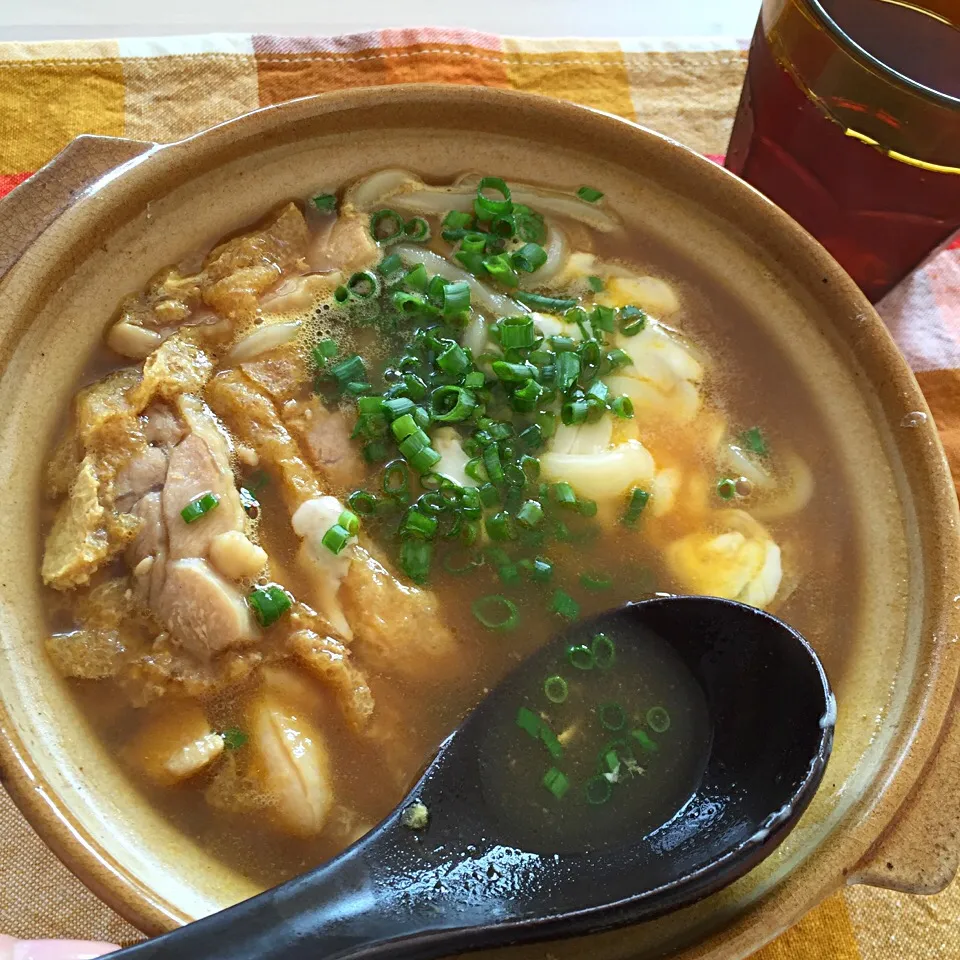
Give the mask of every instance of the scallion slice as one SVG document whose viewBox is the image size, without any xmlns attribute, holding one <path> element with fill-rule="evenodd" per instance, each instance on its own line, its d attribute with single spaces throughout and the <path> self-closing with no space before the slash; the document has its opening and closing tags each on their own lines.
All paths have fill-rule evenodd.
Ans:
<svg viewBox="0 0 960 960">
<path fill-rule="evenodd" d="M 593 292 L 600 292 L 604 290 L 604 281 L 598 276 L 592 275 L 587 277 L 587 281 L 590 288 Z"/>
<path fill-rule="evenodd" d="M 532 529 L 539 525 L 543 517 L 543 508 L 539 501 L 535 500 L 527 500 L 517 513 L 517 521 L 529 529 Z"/>
<path fill-rule="evenodd" d="M 485 518 L 485 527 L 488 534 L 492 540 L 501 542 L 516 539 L 517 535 L 512 518 L 508 512 L 501 511 Z"/>
<path fill-rule="evenodd" d="M 577 196 L 584 201 L 591 203 L 595 203 L 602 199 L 604 194 L 592 187 L 584 185 L 577 190 Z"/>
<path fill-rule="evenodd" d="M 403 284 L 410 289 L 418 293 L 425 293 L 429 282 L 429 278 L 426 269 L 422 263 L 418 263 L 406 273 L 403 279 Z"/>
<path fill-rule="evenodd" d="M 440 343 L 446 345 L 436 358 L 436 366 L 445 373 L 458 377 L 466 372 L 471 365 L 467 354 L 459 344 L 452 340 L 441 340 Z"/>
<path fill-rule="evenodd" d="M 260 625 L 265 628 L 270 626 L 278 620 L 292 605 L 293 601 L 291 596 L 280 586 L 276 584 L 269 584 L 257 587 L 247 596 L 248 603 Z"/>
<path fill-rule="evenodd" d="M 658 745 L 643 729 L 639 728 L 630 731 L 630 736 L 637 741 L 642 749 L 647 752 L 656 752 L 660 749 Z"/>
<path fill-rule="evenodd" d="M 568 696 L 568 685 L 566 680 L 562 676 L 554 675 L 547 678 L 544 682 L 544 693 L 548 700 L 553 703 L 558 704 L 565 702 Z"/>
<path fill-rule="evenodd" d="M 543 786 L 546 787 L 557 800 L 561 800 L 570 789 L 570 781 L 560 770 L 555 767 L 551 767 L 544 776 L 542 780 Z"/>
<path fill-rule="evenodd" d="M 508 256 L 504 254 L 499 254 L 484 259 L 483 264 L 487 272 L 502 285 L 511 288 L 518 287 L 519 279 L 517 273 Z"/>
<path fill-rule="evenodd" d="M 560 506 L 569 509 L 574 509 L 577 504 L 577 497 L 571 485 L 565 481 L 560 481 L 552 485 L 552 492 L 555 502 Z"/>
<path fill-rule="evenodd" d="M 612 732 L 616 732 L 622 729 L 626 723 L 626 714 L 623 708 L 619 703 L 613 702 L 600 704 L 596 709 L 597 715 L 602 727 L 607 730 Z"/>
<path fill-rule="evenodd" d="M 621 332 L 626 336 L 633 336 L 639 333 L 645 328 L 647 320 L 647 314 L 640 308 L 633 306 L 626 306 L 619 310 L 618 320 Z"/>
<path fill-rule="evenodd" d="M 613 666 L 616 659 L 616 648 L 614 643 L 606 634 L 598 633 L 594 637 L 589 648 L 596 666 L 602 669 L 608 669 Z"/>
<path fill-rule="evenodd" d="M 557 389 L 562 393 L 567 392 L 576 382 L 580 372 L 580 358 L 576 352 L 562 352 L 557 355 L 556 364 L 555 381 Z"/>
<path fill-rule="evenodd" d="M 378 505 L 377 497 L 373 494 L 364 490 L 356 490 L 347 497 L 347 502 L 353 511 L 359 515 L 371 515 L 375 513 Z"/>
<path fill-rule="evenodd" d="M 612 370 L 616 370 L 623 366 L 633 363 L 632 359 L 626 352 L 619 348 L 615 348 L 606 354 L 606 360 Z"/>
<path fill-rule="evenodd" d="M 191 500 L 181 511 L 181 516 L 185 523 L 189 524 L 195 522 L 207 514 L 218 506 L 220 502 L 220 496 L 211 492 L 206 492 Z"/>
<path fill-rule="evenodd" d="M 410 485 L 409 480 L 409 470 L 407 464 L 402 460 L 397 459 L 384 466 L 382 486 L 384 492 L 389 498 L 405 500 L 409 498 Z"/>
<path fill-rule="evenodd" d="M 313 197 L 311 201 L 315 209 L 322 213 L 331 213 L 336 210 L 337 200 L 335 195 L 331 193 L 325 193 Z"/>
<path fill-rule="evenodd" d="M 592 805 L 602 805 L 609 801 L 612 795 L 612 784 L 602 774 L 598 774 L 585 783 L 584 794 L 588 803 Z"/>
<path fill-rule="evenodd" d="M 613 579 L 605 574 L 584 572 L 580 574 L 579 580 L 582 586 L 586 589 L 593 591 L 602 591 L 612 588 L 613 584 Z"/>
<path fill-rule="evenodd" d="M 329 528 L 324 534 L 322 538 L 322 545 L 335 555 L 339 555 L 346 546 L 351 536 L 350 531 L 338 523 L 336 523 Z"/>
<path fill-rule="evenodd" d="M 551 603 L 551 611 L 564 619 L 571 620 L 576 620 L 580 614 L 580 606 L 574 598 L 561 589 L 557 589 L 554 593 Z"/>
<path fill-rule="evenodd" d="M 736 481 L 728 477 L 722 478 L 717 482 L 716 489 L 717 495 L 723 500 L 728 501 L 732 499 L 736 496 Z"/>
<path fill-rule="evenodd" d="M 473 393 L 465 388 L 452 385 L 445 385 L 434 390 L 432 395 L 430 412 L 433 420 L 443 423 L 451 423 L 467 420 L 473 413 L 477 405 L 476 397 Z"/>
<path fill-rule="evenodd" d="M 591 670 L 595 665 L 595 657 L 593 652 L 590 647 L 584 644 L 576 644 L 569 647 L 567 651 L 567 656 L 570 663 L 574 668 L 581 670 Z"/>
<path fill-rule="evenodd" d="M 330 368 L 329 375 L 335 380 L 341 389 L 345 389 L 350 382 L 367 382 L 367 372 L 362 358 L 355 354 L 334 365 Z"/>
<path fill-rule="evenodd" d="M 425 243 L 429 241 L 431 237 L 431 229 L 428 222 L 424 217 L 416 216 L 406 221 L 404 228 L 405 239 L 410 242 L 417 243 Z"/>
<path fill-rule="evenodd" d="M 384 246 L 395 243 L 404 238 L 405 221 L 401 215 L 390 209 L 385 208 L 372 213 L 369 226 L 371 236 L 379 245 Z"/>
<path fill-rule="evenodd" d="M 577 300 L 570 298 L 557 298 L 518 290 L 513 293 L 512 297 L 530 308 L 555 314 L 562 313 L 576 305 Z"/>
<path fill-rule="evenodd" d="M 442 313 L 445 318 L 454 318 L 460 316 L 470 309 L 470 285 L 465 281 L 458 281 L 453 283 L 445 283 L 442 288 Z"/>
<path fill-rule="evenodd" d="M 430 541 L 410 537 L 401 541 L 400 552 L 400 565 L 405 574 L 416 583 L 423 584 L 428 578 L 432 561 L 433 545 Z"/>
<path fill-rule="evenodd" d="M 510 190 L 505 181 L 496 177 L 485 177 L 480 180 L 477 189 L 477 195 L 474 201 L 474 207 L 477 217 L 482 220 L 491 220 L 494 216 L 509 214 L 513 208 Z M 498 193 L 501 198 L 491 197 L 488 193 Z"/>
<path fill-rule="evenodd" d="M 527 243 L 509 256 L 514 267 L 527 273 L 533 273 L 547 262 L 548 256 L 543 247 L 536 243 Z"/>
<path fill-rule="evenodd" d="M 634 410 L 633 403 L 630 397 L 626 395 L 622 395 L 615 398 L 610 404 L 610 409 L 618 418 L 625 419 L 631 419 L 634 415 Z"/>
<path fill-rule="evenodd" d="M 507 598 L 500 595 L 487 595 L 476 600 L 471 604 L 471 609 L 476 619 L 485 627 L 492 630 L 509 630 L 517 626 L 520 618 L 516 605 Z M 539 718 L 537 730 L 539 731 Z"/>
<path fill-rule="evenodd" d="M 622 519 L 623 523 L 628 526 L 634 525 L 638 520 L 650 498 L 650 494 L 646 491 L 636 487 L 631 490 L 628 501 L 627 508 Z"/>
<path fill-rule="evenodd" d="M 537 333 L 532 318 L 525 316 L 518 316 L 514 317 L 506 317 L 497 324 L 495 328 L 500 340 L 501 347 L 505 350 L 518 349 L 526 349 L 534 346 L 537 340 Z"/>
<path fill-rule="evenodd" d="M 646 714 L 646 722 L 654 732 L 661 734 L 669 730 L 671 723 L 670 715 L 666 709 L 659 705 L 650 708 Z"/>
<path fill-rule="evenodd" d="M 743 432 L 738 439 L 740 444 L 751 452 L 761 457 L 766 457 L 769 453 L 769 447 L 766 439 L 760 428 L 755 426 Z"/>
<path fill-rule="evenodd" d="M 412 507 L 407 513 L 400 528 L 401 536 L 415 537 L 424 540 L 433 540 L 436 534 L 439 521 L 435 517 L 427 515 Z"/>
<path fill-rule="evenodd" d="M 372 299 L 379 295 L 381 288 L 380 280 L 375 273 L 368 271 L 353 273 L 347 283 L 347 288 L 351 296 L 357 299 L 364 300 Z"/>
</svg>

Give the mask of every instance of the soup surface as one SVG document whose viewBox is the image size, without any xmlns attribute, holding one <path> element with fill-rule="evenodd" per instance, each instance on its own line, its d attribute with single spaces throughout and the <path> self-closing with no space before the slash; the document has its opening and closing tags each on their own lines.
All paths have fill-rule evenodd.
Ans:
<svg viewBox="0 0 960 960">
<path fill-rule="evenodd" d="M 275 883 L 342 851 L 391 811 L 440 742 L 491 686 L 565 623 L 656 592 L 709 593 L 773 610 L 806 633 L 837 683 L 846 638 L 842 608 L 857 582 L 840 471 L 803 390 L 732 296 L 623 221 L 596 188 L 557 189 L 466 175 L 449 185 L 433 186 L 407 171 L 384 170 L 336 192 L 292 201 L 209 251 L 194 251 L 122 302 L 77 392 L 47 469 L 42 577 L 50 592 L 49 657 L 71 684 L 96 730 L 142 790 L 188 834 L 260 883 Z M 708 718 L 663 650 L 638 648 L 596 719 L 607 732 L 626 729 L 630 749 L 598 750 L 585 729 L 563 730 L 559 684 L 531 695 L 510 743 L 526 775 L 524 821 L 541 844 L 558 821 L 586 838 L 594 812 L 669 819 L 695 787 Z M 569 682 L 570 703 L 592 696 L 588 671 Z M 645 777 L 650 744 L 664 746 L 657 777 Z M 537 733 L 544 723 L 565 737 L 559 754 Z M 575 812 L 557 821 L 557 803 Z"/>
</svg>

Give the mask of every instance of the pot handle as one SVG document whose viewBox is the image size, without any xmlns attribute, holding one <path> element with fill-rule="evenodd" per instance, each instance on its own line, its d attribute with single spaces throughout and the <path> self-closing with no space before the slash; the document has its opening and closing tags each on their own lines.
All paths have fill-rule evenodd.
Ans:
<svg viewBox="0 0 960 960">
<path fill-rule="evenodd" d="M 960 702 L 960 689 L 951 703 L 938 741 L 917 785 L 901 808 L 896 818 L 848 877 L 848 881 L 911 894 L 935 894 L 947 887 L 954 878 L 960 864 Z"/>
<path fill-rule="evenodd" d="M 49 162 L 0 201 L 0 281 L 6 275 L 30 246 L 51 223 L 60 216 L 76 197 L 105 175 L 123 164 L 156 148 L 154 143 L 102 136 L 82 135 L 73 140 Z"/>
</svg>

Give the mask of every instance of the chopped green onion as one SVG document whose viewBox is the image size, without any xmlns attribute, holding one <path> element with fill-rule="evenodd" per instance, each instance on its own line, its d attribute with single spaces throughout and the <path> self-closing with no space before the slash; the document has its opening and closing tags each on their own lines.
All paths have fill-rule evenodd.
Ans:
<svg viewBox="0 0 960 960">
<path fill-rule="evenodd" d="M 321 368 L 325 367 L 327 362 L 332 359 L 337 355 L 339 348 L 335 340 L 327 338 L 320 341 L 312 350 L 312 356 L 317 367 Z"/>
<path fill-rule="evenodd" d="M 435 389 L 431 397 L 431 415 L 434 421 L 445 423 L 459 422 L 468 419 L 473 413 L 477 405 L 475 395 L 465 388 L 451 385 L 446 385 Z"/>
<path fill-rule="evenodd" d="M 557 355 L 555 381 L 557 389 L 563 393 L 570 389 L 576 382 L 580 372 L 580 358 L 575 352 L 563 352 Z"/>
<path fill-rule="evenodd" d="M 740 444 L 753 453 L 761 457 L 766 457 L 769 453 L 769 447 L 766 439 L 760 428 L 755 426 L 743 432 L 738 439 Z"/>
<path fill-rule="evenodd" d="M 578 498 L 577 505 L 577 511 L 581 516 L 590 517 L 596 516 L 598 509 L 599 508 L 595 500 Z"/>
<path fill-rule="evenodd" d="M 606 361 L 610 366 L 611 370 L 615 370 L 622 366 L 628 365 L 633 363 L 632 359 L 626 352 L 619 348 L 615 348 L 606 354 Z"/>
<path fill-rule="evenodd" d="M 593 292 L 600 292 L 604 290 L 604 281 L 598 276 L 592 275 L 587 277 L 587 281 L 590 288 Z"/>
<path fill-rule="evenodd" d="M 492 218 L 489 223 L 489 231 L 492 236 L 501 240 L 513 239 L 516 230 L 514 218 L 511 214 L 502 214 Z M 491 247 L 495 245 L 496 241 L 492 241 L 490 245 Z"/>
<path fill-rule="evenodd" d="M 367 380 L 367 372 L 362 358 L 355 354 L 330 367 L 330 376 L 336 380 L 341 389 L 345 389 L 346 385 L 352 382 L 363 382 Z"/>
<path fill-rule="evenodd" d="M 338 520 L 338 524 L 342 527 L 347 530 L 350 535 L 355 535 L 359 532 L 360 521 L 358 516 L 351 511 L 343 509 Z"/>
<path fill-rule="evenodd" d="M 473 218 L 469 213 L 462 211 L 450 210 L 446 215 L 442 223 L 443 230 L 458 230 L 467 228 L 471 223 Z"/>
<path fill-rule="evenodd" d="M 331 213 L 335 211 L 337 202 L 336 196 L 330 193 L 314 196 L 311 201 L 315 209 L 323 213 Z"/>
<path fill-rule="evenodd" d="M 647 723 L 654 732 L 661 733 L 668 731 L 671 725 L 671 719 L 667 710 L 661 706 L 654 706 L 647 711 L 646 716 Z"/>
<path fill-rule="evenodd" d="M 555 767 L 551 767 L 543 777 L 542 783 L 554 796 L 558 800 L 562 799 L 569 790 L 570 786 L 570 781 L 562 772 Z"/>
<path fill-rule="evenodd" d="M 514 299 L 533 309 L 553 313 L 561 313 L 576 305 L 576 299 L 568 298 L 557 298 L 524 291 L 515 291 L 512 295 Z"/>
<path fill-rule="evenodd" d="M 491 483 L 496 484 L 504 480 L 504 473 L 500 458 L 499 449 L 496 444 L 491 443 L 482 451 L 482 458 L 487 477 Z"/>
<path fill-rule="evenodd" d="M 339 285 L 334 292 L 334 298 L 337 302 L 342 304 L 349 299 L 349 291 L 345 285 Z"/>
<path fill-rule="evenodd" d="M 566 680 L 562 677 L 558 675 L 554 675 L 547 678 L 544 682 L 544 692 L 547 699 L 553 703 L 558 704 L 562 703 L 568 698 L 568 685 Z"/>
<path fill-rule="evenodd" d="M 543 247 L 535 243 L 526 243 L 525 245 L 512 253 L 510 259 L 514 267 L 527 273 L 533 273 L 547 262 L 548 256 Z"/>
<path fill-rule="evenodd" d="M 347 497 L 347 502 L 354 512 L 360 515 L 371 515 L 376 512 L 378 501 L 375 495 L 364 490 L 356 490 Z"/>
<path fill-rule="evenodd" d="M 553 759 L 558 760 L 563 756 L 563 747 L 555 733 L 546 721 L 541 721 L 539 732 L 539 737 L 541 741 L 547 749 Z"/>
<path fill-rule="evenodd" d="M 401 314 L 407 316 L 415 316 L 422 313 L 431 314 L 436 314 L 436 308 L 426 300 L 423 295 L 415 293 L 407 293 L 403 291 L 395 291 L 392 297 L 394 305 Z"/>
<path fill-rule="evenodd" d="M 630 397 L 626 395 L 622 395 L 615 398 L 610 404 L 611 411 L 618 417 L 622 419 L 631 419 L 634 414 L 634 410 L 633 403 Z"/>
<path fill-rule="evenodd" d="M 536 558 L 530 565 L 529 572 L 531 579 L 537 582 L 544 583 L 549 582 L 552 576 L 553 566 L 549 561 L 542 558 Z"/>
<path fill-rule="evenodd" d="M 454 256 L 457 261 L 471 274 L 478 276 L 485 272 L 484 259 L 483 253 L 471 250 L 460 249 Z"/>
<path fill-rule="evenodd" d="M 482 260 L 484 267 L 493 278 L 506 287 L 513 288 L 519 284 L 518 276 L 508 256 L 504 254 L 499 254 Z"/>
<path fill-rule="evenodd" d="M 562 590 L 558 589 L 554 592 L 551 604 L 551 611 L 561 617 L 568 620 L 576 620 L 580 614 L 580 606 L 577 601 Z"/>
<path fill-rule="evenodd" d="M 486 517 L 484 522 L 486 530 L 491 539 L 497 541 L 503 541 L 516 539 L 516 534 L 510 514 L 505 511 L 501 511 L 490 516 Z"/>
<path fill-rule="evenodd" d="M 609 801 L 612 794 L 612 785 L 602 774 L 598 774 L 585 783 L 584 791 L 585 797 L 588 803 L 592 805 L 602 805 Z"/>
<path fill-rule="evenodd" d="M 546 240 L 546 229 L 544 219 L 542 215 L 521 204 L 513 204 L 513 213 L 517 234 L 524 242 L 534 242 L 542 245 Z"/>
<path fill-rule="evenodd" d="M 608 333 L 615 333 L 616 325 L 615 311 L 611 308 L 600 305 L 596 305 L 593 310 L 590 317 L 592 329 L 595 333 L 598 329 Z"/>
<path fill-rule="evenodd" d="M 650 494 L 646 491 L 640 488 L 635 487 L 630 492 L 627 508 L 622 519 L 623 523 L 628 526 L 634 525 L 639 518 L 650 498 Z"/>
<path fill-rule="evenodd" d="M 394 253 L 383 259 L 377 268 L 381 276 L 387 277 L 397 272 L 403 267 L 403 263 L 399 255 Z"/>
<path fill-rule="evenodd" d="M 482 553 L 477 552 L 468 554 L 465 562 L 458 564 L 454 562 L 449 554 L 444 558 L 443 565 L 444 569 L 449 573 L 456 575 L 467 573 L 483 565 L 485 561 Z"/>
<path fill-rule="evenodd" d="M 509 214 L 512 210 L 511 193 L 506 183 L 502 179 L 494 177 L 485 177 L 480 180 L 477 189 L 477 195 L 474 201 L 474 209 L 478 218 L 482 220 L 491 220 L 494 216 Z M 500 194 L 502 199 L 498 199 L 488 196 L 484 191 L 492 191 Z"/>
<path fill-rule="evenodd" d="M 412 536 L 424 540 L 431 540 L 435 537 L 439 521 L 434 517 L 428 516 L 415 509 L 409 509 L 400 530 L 401 536 Z"/>
<path fill-rule="evenodd" d="M 433 546 L 431 542 L 411 537 L 401 541 L 400 552 L 400 565 L 405 574 L 416 583 L 423 584 L 428 579 L 432 558 Z"/>
<path fill-rule="evenodd" d="M 389 400 L 383 401 L 383 409 L 386 414 L 391 420 L 395 420 L 405 415 L 412 413 L 416 406 L 413 400 L 409 397 L 400 396 Z M 364 399 L 372 399 L 370 398 L 361 398 Z"/>
<path fill-rule="evenodd" d="M 381 286 L 379 278 L 372 271 L 363 271 L 352 274 L 346 285 L 350 295 L 357 299 L 365 300 L 375 298 L 380 292 Z"/>
<path fill-rule="evenodd" d="M 543 509 L 541 504 L 535 500 L 527 500 L 517 513 L 517 521 L 527 528 L 534 528 L 540 523 L 543 517 Z"/>
<path fill-rule="evenodd" d="M 531 348 L 537 341 L 537 332 L 532 318 L 525 316 L 506 317 L 498 323 L 495 328 L 499 335 L 501 347 L 505 350 Z"/>
<path fill-rule="evenodd" d="M 516 725 L 526 732 L 535 739 L 539 739 L 542 722 L 539 716 L 527 707 L 521 706 L 518 710 L 516 718 Z"/>
<path fill-rule="evenodd" d="M 613 584 L 613 579 L 603 574 L 593 574 L 584 572 L 580 574 L 579 580 L 583 587 L 591 591 L 600 591 L 612 588 Z"/>
<path fill-rule="evenodd" d="M 440 340 L 440 343 L 446 345 L 435 361 L 437 366 L 445 373 L 455 376 L 459 376 L 465 373 L 470 367 L 470 362 L 463 348 L 453 340 Z"/>
<path fill-rule="evenodd" d="M 236 750 L 241 748 L 249 741 L 249 735 L 236 727 L 230 727 L 220 732 L 220 736 L 223 741 L 225 749 L 230 750 Z"/>
<path fill-rule="evenodd" d="M 722 478 L 717 482 L 716 489 L 717 495 L 723 500 L 728 501 L 734 498 L 736 494 L 736 481 L 731 478 Z"/>
<path fill-rule="evenodd" d="M 560 481 L 552 485 L 552 491 L 554 499 L 559 506 L 572 509 L 576 507 L 577 501 L 576 495 L 571 485 L 565 481 Z"/>
<path fill-rule="evenodd" d="M 471 604 L 471 609 L 476 619 L 485 627 L 492 630 L 506 630 L 513 629 L 519 622 L 519 615 L 516 605 L 508 599 L 500 595 L 489 595 L 476 600 Z"/>
<path fill-rule="evenodd" d="M 465 281 L 444 284 L 442 290 L 442 313 L 445 318 L 459 317 L 470 308 L 470 285 Z"/>
<path fill-rule="evenodd" d="M 585 400 L 574 400 L 566 402 L 561 409 L 561 420 L 566 425 L 580 425 L 587 421 L 589 406 Z"/>
<path fill-rule="evenodd" d="M 626 722 L 626 714 L 623 708 L 619 703 L 612 702 L 602 704 L 598 707 L 596 712 L 601 724 L 605 729 L 615 732 L 621 730 L 624 726 Z"/>
<path fill-rule="evenodd" d="M 377 440 L 364 445 L 363 450 L 363 457 L 370 463 L 378 463 L 386 460 L 389 455 L 389 450 L 384 442 Z"/>
<path fill-rule="evenodd" d="M 627 306 L 619 309 L 619 322 L 621 333 L 626 336 L 633 336 L 639 333 L 645 328 L 647 320 L 647 314 L 640 308 L 633 306 Z"/>
<path fill-rule="evenodd" d="M 616 647 L 612 640 L 604 633 L 598 633 L 594 637 L 589 648 L 596 666 L 602 669 L 608 669 L 613 666 L 616 659 Z"/>
<path fill-rule="evenodd" d="M 502 360 L 497 360 L 492 363 L 493 373 L 502 381 L 510 383 L 523 383 L 535 377 L 537 372 L 536 367 L 528 363 L 515 363 Z"/>
<path fill-rule="evenodd" d="M 463 384 L 466 388 L 473 389 L 479 389 L 485 387 L 485 377 L 482 371 L 474 370 L 464 376 Z"/>
<path fill-rule="evenodd" d="M 584 201 L 591 203 L 596 203 L 605 195 L 594 188 L 585 185 L 580 187 L 577 191 L 577 196 Z"/>
<path fill-rule="evenodd" d="M 220 498 L 217 494 L 210 492 L 206 492 L 191 500 L 181 511 L 181 516 L 185 523 L 189 524 L 198 520 L 217 507 L 220 502 Z"/>
<path fill-rule="evenodd" d="M 338 523 L 331 526 L 324 534 L 322 538 L 322 545 L 335 555 L 339 555 L 346 546 L 351 536 L 350 531 Z"/>
<path fill-rule="evenodd" d="M 421 263 L 420 262 L 406 273 L 403 279 L 404 285 L 416 292 L 421 293 L 425 292 L 429 282 L 429 278 L 425 266 Z"/>
<path fill-rule="evenodd" d="M 409 470 L 405 462 L 399 459 L 391 462 L 384 467 L 382 485 L 384 493 L 389 497 L 396 499 L 405 498 L 409 495 Z"/>
<path fill-rule="evenodd" d="M 371 236 L 381 246 L 393 244 L 403 239 L 405 222 L 401 215 L 394 211 L 386 208 L 375 212 L 371 217 L 369 227 Z"/>
<path fill-rule="evenodd" d="M 636 740 L 642 749 L 648 752 L 657 752 L 659 748 L 657 742 L 652 739 L 644 730 L 638 728 L 631 731 L 630 736 Z"/>
<path fill-rule="evenodd" d="M 248 603 L 260 625 L 265 628 L 270 626 L 278 620 L 292 605 L 292 598 L 283 588 L 276 584 L 268 584 L 264 586 L 259 586 L 252 590 L 248 597 Z"/>
<path fill-rule="evenodd" d="M 431 229 L 427 220 L 420 216 L 416 216 L 408 219 L 404 226 L 404 233 L 407 240 L 414 243 L 425 243 L 431 239 Z"/>
<path fill-rule="evenodd" d="M 488 482 L 481 485 L 479 492 L 481 502 L 484 507 L 492 507 L 500 504 L 500 495 L 496 486 L 492 482 Z"/>
<path fill-rule="evenodd" d="M 515 390 L 510 399 L 511 407 L 519 413 L 532 413 L 547 390 L 535 380 L 531 378 L 524 383 L 521 387 Z"/>
<path fill-rule="evenodd" d="M 568 659 L 572 666 L 577 669 L 584 670 L 594 669 L 595 663 L 595 656 L 591 648 L 584 644 L 570 645 L 567 651 Z"/>
</svg>

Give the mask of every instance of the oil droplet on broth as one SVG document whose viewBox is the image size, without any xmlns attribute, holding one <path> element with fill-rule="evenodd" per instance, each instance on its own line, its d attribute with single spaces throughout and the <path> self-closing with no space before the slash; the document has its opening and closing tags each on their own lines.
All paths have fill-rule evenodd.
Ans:
<svg viewBox="0 0 960 960">
<path fill-rule="evenodd" d="M 480 748 L 481 777 L 486 805 L 499 817 L 502 841 L 533 852 L 576 852 L 635 842 L 670 820 L 697 790 L 707 763 L 712 731 L 704 692 L 672 647 L 660 637 L 631 630 L 628 636 L 608 630 L 604 635 L 614 652 L 612 664 L 597 655 L 596 635 L 584 630 L 561 645 L 554 643 L 527 662 L 497 693 L 498 704 Z M 580 647 L 580 657 L 570 655 L 570 647 Z M 592 665 L 584 650 L 594 653 Z"/>
</svg>

